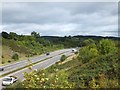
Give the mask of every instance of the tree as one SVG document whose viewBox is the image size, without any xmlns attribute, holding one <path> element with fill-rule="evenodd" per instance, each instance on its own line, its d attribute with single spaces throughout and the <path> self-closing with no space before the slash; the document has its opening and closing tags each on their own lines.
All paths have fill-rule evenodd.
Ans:
<svg viewBox="0 0 120 90">
<path fill-rule="evenodd" d="M 90 60 L 98 56 L 99 54 L 98 50 L 97 49 L 94 44 L 91 44 L 91 45 L 83 47 L 84 48 L 80 49 L 79 56 L 78 58 L 83 61 L 82 62 L 82 63 L 86 63 Z"/>
<path fill-rule="evenodd" d="M 91 44 L 95 44 L 95 41 L 92 39 L 88 39 L 84 41 L 83 40 L 83 44 L 86 46 Z"/>
<path fill-rule="evenodd" d="M 17 40 L 18 39 L 18 35 L 16 33 L 12 32 L 9 33 L 11 39 Z"/>
<path fill-rule="evenodd" d="M 114 42 L 111 40 L 106 39 L 102 39 L 99 44 L 99 49 L 100 53 L 104 55 L 105 54 L 113 53 L 117 51 L 117 49 Z"/>
<path fill-rule="evenodd" d="M 32 33 L 31 31 L 31 36 L 36 37 L 34 38 L 39 38 L 40 36 L 40 34 L 34 31 Z"/>
<path fill-rule="evenodd" d="M 8 39 L 9 39 L 9 34 L 8 33 L 3 31 L 1 34 L 3 38 Z"/>
</svg>

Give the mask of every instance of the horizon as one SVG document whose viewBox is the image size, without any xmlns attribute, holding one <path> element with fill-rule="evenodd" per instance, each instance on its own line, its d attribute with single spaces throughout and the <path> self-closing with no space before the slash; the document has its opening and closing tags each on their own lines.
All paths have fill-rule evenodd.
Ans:
<svg viewBox="0 0 120 90">
<path fill-rule="evenodd" d="M 120 38 L 119 36 L 98 36 L 98 35 L 67 35 L 66 37 L 72 36 L 71 37 L 74 37 L 74 36 L 83 36 L 83 37 L 108 37 L 109 38 L 109 37 L 111 38 L 112 37 L 112 38 Z M 40 35 L 40 37 L 65 37 L 65 36 L 55 36 L 54 35 L 53 36 L 51 35 L 51 36 L 49 36 L 47 35 L 47 36 L 42 36 Z M 25 36 L 31 36 L 31 34 L 28 35 L 25 35 L 25 34 L 18 34 L 16 33 L 17 35 L 25 35 Z M 6 31 L 2 31 L 0 34 L 1 34 L 2 32 L 6 32 Z M 9 33 L 7 32 L 9 34 L 10 32 Z M 15 33 L 15 32 L 14 32 Z"/>
</svg>

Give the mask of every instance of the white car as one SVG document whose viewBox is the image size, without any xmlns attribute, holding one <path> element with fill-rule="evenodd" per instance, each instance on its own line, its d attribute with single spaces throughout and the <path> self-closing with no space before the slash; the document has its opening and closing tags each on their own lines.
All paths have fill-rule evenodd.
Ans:
<svg viewBox="0 0 120 90">
<path fill-rule="evenodd" d="M 13 76 L 8 76 L 4 78 L 2 82 L 2 85 L 6 85 L 4 86 L 9 85 L 10 85 L 17 81 L 17 77 Z"/>
</svg>

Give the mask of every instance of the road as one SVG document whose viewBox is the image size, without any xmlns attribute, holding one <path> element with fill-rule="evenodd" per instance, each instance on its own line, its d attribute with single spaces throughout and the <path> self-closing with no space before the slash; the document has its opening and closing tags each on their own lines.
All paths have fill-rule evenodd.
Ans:
<svg viewBox="0 0 120 90">
<path fill-rule="evenodd" d="M 49 55 L 48 56 L 44 55 L 39 56 L 34 58 L 31 58 L 31 60 L 33 63 L 35 59 L 35 62 L 39 60 L 46 59 L 44 58 L 52 57 L 48 59 L 38 63 L 31 67 L 34 69 L 41 70 L 39 69 L 44 69 L 52 65 L 58 61 L 60 60 L 61 56 L 61 55 L 65 54 L 63 55 L 69 56 L 73 54 L 72 51 L 72 49 L 66 49 L 62 50 L 53 52 Z M 24 72 L 29 72 L 31 71 L 27 68 L 23 68 L 25 69 L 20 70 L 8 75 L 9 76 L 14 75 L 12 76 L 17 76 L 18 77 L 18 81 L 19 79 L 20 81 L 24 79 Z M 0 89 L 4 88 L 6 87 L 3 87 L 1 83 L 2 83 L 2 79 L 4 78 L 0 78 L 0 83 L 1 81 L 0 85 Z M 19 62 L 16 64 L 20 65 L 18 64 L 21 63 L 23 64 L 23 62 Z M 27 61 L 26 59 L 25 62 Z M 14 65 L 16 65 L 15 63 Z"/>
<path fill-rule="evenodd" d="M 43 60 L 47 58 L 49 58 L 55 56 L 59 54 L 64 53 L 70 50 L 69 49 L 65 49 L 56 51 L 50 53 L 50 55 L 43 54 L 39 56 L 33 58 L 29 58 L 30 61 L 26 60 L 24 60 L 14 63 L 7 65 L 1 67 L 4 68 L 4 71 L 2 71 L 1 70 L 0 75 L 6 74 L 4 73 L 8 73 L 14 70 L 24 67 L 30 63 L 30 62 L 33 63 Z"/>
</svg>

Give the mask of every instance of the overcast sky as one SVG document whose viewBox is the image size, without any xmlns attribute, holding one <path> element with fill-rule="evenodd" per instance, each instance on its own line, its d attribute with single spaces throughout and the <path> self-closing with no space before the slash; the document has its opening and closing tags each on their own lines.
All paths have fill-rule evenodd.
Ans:
<svg viewBox="0 0 120 90">
<path fill-rule="evenodd" d="M 31 35 L 29 34 L 33 31 L 39 32 L 41 36 L 50 36 L 55 35 L 53 36 L 78 35 L 88 35 L 107 36 L 118 36 L 118 3 L 112 2 L 103 2 L 99 3 L 91 2 L 84 2 L 75 3 L 71 2 L 64 3 L 66 2 L 52 2 L 48 3 L 38 2 L 33 3 L 31 2 L 25 3 L 19 2 L 21 3 L 16 3 L 12 2 L 14 3 L 3 3 L 2 6 L 2 25 L 0 25 L 0 29 L 2 29 L 2 31 L 12 32 L 16 32 L 18 34 L 22 34 Z"/>
</svg>

